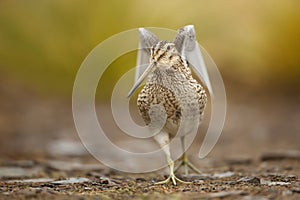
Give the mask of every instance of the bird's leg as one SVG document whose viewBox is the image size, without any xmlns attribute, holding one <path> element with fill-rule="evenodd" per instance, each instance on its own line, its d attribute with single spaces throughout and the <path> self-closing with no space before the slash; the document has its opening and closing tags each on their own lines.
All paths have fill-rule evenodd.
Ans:
<svg viewBox="0 0 300 200">
<path fill-rule="evenodd" d="M 167 133 L 161 132 L 161 133 L 157 135 L 154 137 L 158 143 L 159 143 L 166 155 L 169 168 L 170 172 L 169 171 L 169 176 L 166 180 L 155 183 L 158 184 L 166 184 L 171 181 L 174 185 L 178 185 L 177 184 L 176 180 L 177 181 L 181 183 L 189 183 L 191 182 L 186 182 L 176 177 L 174 173 L 174 162 L 171 158 L 170 153 L 170 148 L 168 142 L 169 144 L 169 137 Z"/>
<path fill-rule="evenodd" d="M 200 170 L 189 161 L 185 151 L 185 140 L 184 136 L 180 138 L 181 140 L 181 144 L 183 152 L 183 154 L 179 165 L 176 167 L 175 172 L 177 172 L 179 168 L 180 168 L 183 164 L 184 168 L 185 175 L 188 175 L 188 168 L 192 169 L 195 172 L 200 174 L 201 172 Z"/>
<path fill-rule="evenodd" d="M 169 157 L 171 156 L 167 156 L 167 159 L 170 172 L 168 173 L 170 173 L 168 178 L 162 181 L 155 183 L 156 184 L 166 184 L 171 181 L 174 184 L 172 185 L 177 185 L 177 184 L 176 180 L 177 181 L 181 183 L 188 184 L 191 182 L 186 182 L 176 177 L 174 173 L 174 161 Z"/>
</svg>

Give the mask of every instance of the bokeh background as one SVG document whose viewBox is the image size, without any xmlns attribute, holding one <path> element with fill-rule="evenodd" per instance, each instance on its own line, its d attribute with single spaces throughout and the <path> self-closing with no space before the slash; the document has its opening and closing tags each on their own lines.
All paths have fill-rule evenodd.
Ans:
<svg viewBox="0 0 300 200">
<path fill-rule="evenodd" d="M 141 27 L 163 27 L 175 30 L 187 24 L 195 24 L 198 40 L 214 59 L 224 79 L 228 101 L 228 114 L 224 130 L 218 144 L 209 157 L 254 156 L 264 152 L 300 150 L 300 40 L 300 1 L 294 0 L 276 1 L 272 0 L 254 1 L 218 0 L 206 1 L 186 0 L 151 1 L 141 0 L 119 1 L 115 0 L 109 1 L 52 0 L 34 1 L 0 0 L 0 156 L 12 158 L 30 158 L 65 155 L 70 156 L 87 155 L 81 145 L 73 123 L 71 105 L 72 89 L 77 70 L 90 51 L 98 44 L 113 35 L 129 29 Z M 105 85 L 105 89 L 98 94 L 97 102 L 103 109 L 98 114 L 107 117 L 101 117 L 112 133 L 117 129 L 110 115 L 109 100 L 113 86 L 120 76 L 134 66 L 136 53 L 134 52 L 113 63 L 101 80 L 101 84 Z M 198 149 L 202 138 L 201 133 L 193 148 Z"/>
</svg>

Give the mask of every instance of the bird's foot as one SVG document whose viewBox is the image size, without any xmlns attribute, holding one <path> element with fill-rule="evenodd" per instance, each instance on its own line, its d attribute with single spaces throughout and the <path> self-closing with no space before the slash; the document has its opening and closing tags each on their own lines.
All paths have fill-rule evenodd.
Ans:
<svg viewBox="0 0 300 200">
<path fill-rule="evenodd" d="M 165 180 L 155 183 L 156 184 L 166 184 L 170 182 L 174 183 L 173 184 L 173 185 L 177 185 L 177 184 L 176 180 L 177 181 L 180 183 L 187 184 L 191 184 L 191 182 L 187 182 L 182 180 L 178 178 L 173 174 L 170 174 L 168 178 Z"/>
<path fill-rule="evenodd" d="M 194 165 L 190 162 L 185 154 L 184 154 L 181 161 L 180 160 L 180 164 L 176 167 L 175 172 L 177 172 L 181 166 L 184 166 L 184 170 L 186 176 L 187 175 L 189 174 L 189 169 L 190 169 L 199 174 L 201 174 L 201 171 Z"/>
</svg>

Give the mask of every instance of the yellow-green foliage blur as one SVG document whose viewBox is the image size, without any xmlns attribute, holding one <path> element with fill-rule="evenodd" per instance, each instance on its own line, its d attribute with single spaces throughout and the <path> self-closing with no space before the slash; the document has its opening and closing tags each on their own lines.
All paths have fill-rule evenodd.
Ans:
<svg viewBox="0 0 300 200">
<path fill-rule="evenodd" d="M 9 77 L 17 80 L 39 91 L 50 91 L 55 95 L 71 94 L 73 83 L 76 73 L 87 54 L 98 44 L 112 35 L 125 30 L 140 27 L 162 27 L 176 29 L 188 24 L 194 24 L 197 32 L 198 41 L 207 49 L 218 65 L 222 74 L 229 79 L 234 79 L 256 87 L 272 85 L 287 87 L 300 87 L 300 1 L 294 0 L 264 0 L 260 1 L 214 0 L 209 1 L 187 0 L 127 0 L 113 0 L 109 1 L 99 0 L 25 0 L 0 0 L 0 77 Z M 126 66 L 133 66 L 135 62 L 135 54 L 133 53 L 121 62 L 114 62 L 114 67 L 106 73 L 108 78 L 103 79 L 108 86 L 118 77 L 130 68 Z M 124 67 L 122 62 L 131 63 Z"/>
</svg>

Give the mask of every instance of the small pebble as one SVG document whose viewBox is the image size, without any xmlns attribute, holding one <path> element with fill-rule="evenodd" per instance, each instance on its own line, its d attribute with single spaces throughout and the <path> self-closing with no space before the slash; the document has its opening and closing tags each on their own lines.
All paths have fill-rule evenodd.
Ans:
<svg viewBox="0 0 300 200">
<path fill-rule="evenodd" d="M 66 184 L 71 184 L 78 183 L 89 182 L 92 180 L 85 178 L 68 178 L 68 179 L 56 181 L 50 182 L 53 184 L 63 184 L 61 185 Z"/>
<path fill-rule="evenodd" d="M 255 177 L 243 177 L 237 180 L 237 183 L 242 183 L 240 182 L 255 184 L 260 184 L 261 182 L 259 178 Z"/>
</svg>

